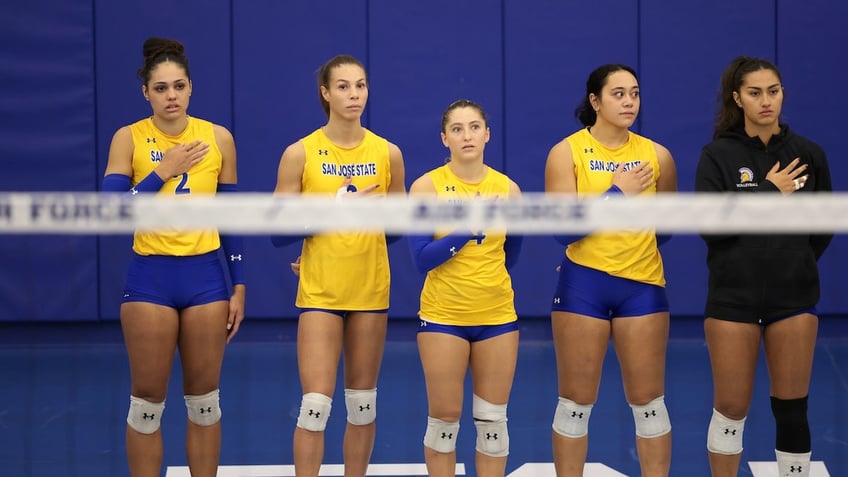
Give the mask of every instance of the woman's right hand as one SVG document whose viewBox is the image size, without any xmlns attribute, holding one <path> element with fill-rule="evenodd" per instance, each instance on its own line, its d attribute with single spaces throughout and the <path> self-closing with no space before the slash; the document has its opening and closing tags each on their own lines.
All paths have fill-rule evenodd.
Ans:
<svg viewBox="0 0 848 477">
<path fill-rule="evenodd" d="M 623 170 L 623 163 L 618 163 L 614 172 L 612 184 L 616 186 L 626 195 L 635 195 L 640 193 L 650 187 L 653 182 L 653 168 L 646 162 L 630 168 L 626 171 Z"/>
<path fill-rule="evenodd" d="M 341 187 L 337 190 L 336 199 L 340 201 L 353 198 L 370 197 L 382 197 L 382 195 L 370 195 L 371 192 L 378 188 L 379 184 L 372 184 L 361 189 L 357 189 L 355 186 L 351 187 L 352 181 L 352 176 L 347 174 Z"/>
<path fill-rule="evenodd" d="M 210 145 L 200 140 L 196 140 L 187 144 L 181 143 L 167 150 L 164 155 L 157 169 L 157 173 L 162 179 L 166 181 L 175 176 L 178 176 L 186 172 L 203 159 L 210 149 Z"/>
<path fill-rule="evenodd" d="M 808 177 L 807 175 L 800 175 L 808 168 L 807 164 L 800 164 L 800 158 L 796 158 L 781 170 L 779 162 L 775 163 L 773 167 L 768 172 L 765 179 L 773 183 L 779 189 L 782 194 L 787 195 L 792 193 L 804 187 Z"/>
<path fill-rule="evenodd" d="M 290 266 L 292 271 L 294 275 L 299 277 L 300 273 L 301 261 L 301 256 L 298 256 L 296 260 L 295 261 L 290 263 Z"/>
</svg>

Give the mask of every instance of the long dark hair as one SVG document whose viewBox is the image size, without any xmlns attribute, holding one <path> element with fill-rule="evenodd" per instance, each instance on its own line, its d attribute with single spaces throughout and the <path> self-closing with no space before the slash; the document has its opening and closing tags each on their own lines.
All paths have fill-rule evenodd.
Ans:
<svg viewBox="0 0 848 477">
<path fill-rule="evenodd" d="M 740 94 L 740 89 L 745 78 L 748 74 L 761 70 L 772 70 L 782 83 L 781 74 L 775 65 L 770 61 L 760 58 L 744 56 L 739 56 L 732 60 L 721 75 L 720 89 L 717 99 L 718 105 L 715 120 L 713 138 L 717 138 L 722 133 L 744 127 L 744 116 L 743 112 L 734 99 L 733 92 Z"/>
<path fill-rule="evenodd" d="M 593 94 L 600 99 L 602 88 L 607 84 L 608 78 L 611 74 L 620 71 L 626 71 L 633 75 L 638 81 L 638 77 L 635 71 L 631 67 L 621 64 L 607 64 L 599 67 L 591 72 L 586 82 L 586 93 L 574 112 L 575 116 L 581 124 L 588 127 L 594 125 L 597 119 L 597 113 L 592 106 L 589 96 Z"/>
</svg>

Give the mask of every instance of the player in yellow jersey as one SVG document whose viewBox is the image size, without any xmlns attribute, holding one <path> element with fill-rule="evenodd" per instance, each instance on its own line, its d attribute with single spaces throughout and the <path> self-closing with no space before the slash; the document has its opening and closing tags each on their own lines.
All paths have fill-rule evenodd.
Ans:
<svg viewBox="0 0 848 477">
<path fill-rule="evenodd" d="M 552 436 L 557 477 L 582 476 L 588 448 L 588 419 L 598 392 L 604 358 L 611 336 L 621 367 L 625 396 L 633 411 L 638 455 L 643 476 L 665 476 L 669 474 L 671 451 L 671 426 L 664 400 L 665 357 L 669 327 L 669 310 L 658 240 L 653 230 L 626 230 L 590 234 L 584 237 L 562 236 L 556 238 L 567 246 L 552 307 L 552 328 L 557 360 L 559 401 L 555 412 Z M 640 104 L 639 85 L 635 72 L 625 65 L 604 65 L 593 71 L 587 81 L 587 92 L 575 114 L 586 128 L 567 137 L 552 148 L 547 159 L 545 177 L 547 193 L 588 198 L 614 194 L 633 196 L 677 191 L 676 171 L 672 157 L 666 148 L 629 130 L 638 115 Z"/>
<path fill-rule="evenodd" d="M 179 349 L 183 373 L 183 388 L 188 417 L 186 452 L 192 476 L 216 476 L 221 444 L 221 414 L 218 388 L 225 346 L 237 331 L 244 315 L 245 284 L 241 265 L 243 253 L 238 237 L 219 236 L 216 230 L 170 231 L 140 231 L 135 234 L 131 262 L 123 294 L 120 316 L 131 368 L 131 395 L 126 434 L 127 454 L 130 472 L 134 477 L 159 476 L 164 455 L 160 423 L 175 351 Z M 232 135 L 223 127 L 187 115 L 192 85 L 183 45 L 173 40 L 150 38 L 143 45 L 144 63 L 138 74 L 142 81 L 142 93 L 152 107 L 152 116 L 118 130 L 112 139 L 102 191 L 128 194 L 151 193 L 174 195 L 210 194 L 236 191 L 236 154 Z M 223 247 L 233 287 L 231 295 L 218 249 Z"/>
<path fill-rule="evenodd" d="M 372 232 L 331 232 L 302 237 L 271 237 L 277 247 L 303 237 L 302 255 L 295 263 L 299 268 L 299 281 L 296 304 L 300 309 L 297 344 L 298 363 L 303 396 L 294 436 L 295 473 L 299 476 L 317 476 L 323 459 L 325 430 L 332 403 L 339 360 L 344 350 L 344 391 L 347 420 L 343 449 L 346 476 L 364 476 L 370 459 L 376 432 L 376 387 L 386 336 L 390 278 L 386 235 Z M 318 72 L 319 99 L 329 119 L 324 126 L 286 148 L 280 160 L 275 194 L 314 194 L 336 196 L 341 200 L 371 194 L 405 194 L 403 158 L 399 148 L 361 126 L 361 116 L 368 98 L 368 83 L 363 65 L 351 56 L 339 55 L 326 62 Z"/>
<path fill-rule="evenodd" d="M 503 231 L 456 231 L 409 237 L 410 249 L 417 268 L 426 276 L 421 298 L 418 346 L 425 377 L 428 400 L 428 422 L 424 438 L 425 461 L 430 476 L 454 476 L 456 462 L 456 441 L 462 407 L 465 374 L 470 366 L 473 382 L 473 416 L 477 432 L 476 451 L 476 474 L 480 476 L 504 476 L 510 440 L 507 431 L 507 405 L 516 366 L 518 346 L 518 330 L 513 288 L 508 270 L 517 261 L 522 237 L 508 235 Z M 451 151 L 448 163 L 419 177 L 411 186 L 410 194 L 433 195 L 441 200 L 456 201 L 481 200 L 507 200 L 520 198 L 520 189 L 512 180 L 484 163 L 484 150 L 490 136 L 486 115 L 481 106 L 469 100 L 460 100 L 451 104 L 442 116 L 442 142 Z"/>
</svg>

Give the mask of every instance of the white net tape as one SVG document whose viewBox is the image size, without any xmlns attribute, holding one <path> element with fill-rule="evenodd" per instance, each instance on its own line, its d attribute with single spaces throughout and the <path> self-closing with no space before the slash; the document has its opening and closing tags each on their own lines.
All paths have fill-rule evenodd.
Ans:
<svg viewBox="0 0 848 477">
<path fill-rule="evenodd" d="M 784 195 L 776 194 L 666 194 L 641 198 L 578 199 L 526 192 L 520 201 L 475 200 L 459 203 L 438 201 L 434 198 L 394 196 L 337 201 L 333 198 L 301 196 L 283 198 L 261 193 L 226 194 L 206 197 L 177 198 L 148 194 L 135 195 L 84 193 L 12 193 L 0 193 L 0 234 L 33 233 L 128 233 L 136 229 L 216 227 L 222 231 L 250 235 L 271 234 L 301 234 L 332 230 L 384 230 L 388 233 L 429 232 L 439 229 L 508 229 L 511 233 L 531 234 L 576 233 L 627 228 L 654 228 L 660 233 L 739 232 L 848 232 L 848 193 Z"/>
</svg>

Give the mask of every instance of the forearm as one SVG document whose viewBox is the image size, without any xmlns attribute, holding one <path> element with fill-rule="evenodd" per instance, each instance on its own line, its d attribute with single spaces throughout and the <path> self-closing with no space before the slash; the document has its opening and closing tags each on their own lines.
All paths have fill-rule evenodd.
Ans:
<svg viewBox="0 0 848 477">
<path fill-rule="evenodd" d="M 131 183 L 130 177 L 123 174 L 108 174 L 103 179 L 101 189 L 104 192 L 125 192 L 131 195 L 135 195 L 139 193 L 153 193 L 157 192 L 161 189 L 165 182 L 155 171 L 153 171 L 141 181 L 133 187 Z"/>
<path fill-rule="evenodd" d="M 221 246 L 229 271 L 231 282 L 234 285 L 240 284 L 244 286 L 245 282 L 243 263 L 245 257 L 244 248 L 244 241 L 242 235 L 228 234 L 220 234 Z M 238 188 L 236 184 L 218 184 L 217 193 L 225 193 L 229 194 L 238 192 Z"/>
<path fill-rule="evenodd" d="M 506 270 L 511 270 L 517 262 L 520 255 L 524 236 L 519 235 L 507 235 L 504 243 L 505 263 Z"/>
<path fill-rule="evenodd" d="M 571 244 L 589 235 L 589 233 L 584 233 L 580 234 L 555 234 L 554 239 L 561 244 L 567 247 Z M 612 196 L 624 196 L 623 191 L 615 185 L 612 185 L 609 189 L 608 188 L 600 198 L 604 200 Z"/>
<path fill-rule="evenodd" d="M 420 273 L 426 273 L 442 264 L 458 253 L 461 248 L 469 241 L 473 239 L 473 234 L 468 231 L 456 232 L 436 240 L 433 240 L 431 236 L 409 236 L 409 247 L 416 267 Z"/>
</svg>

